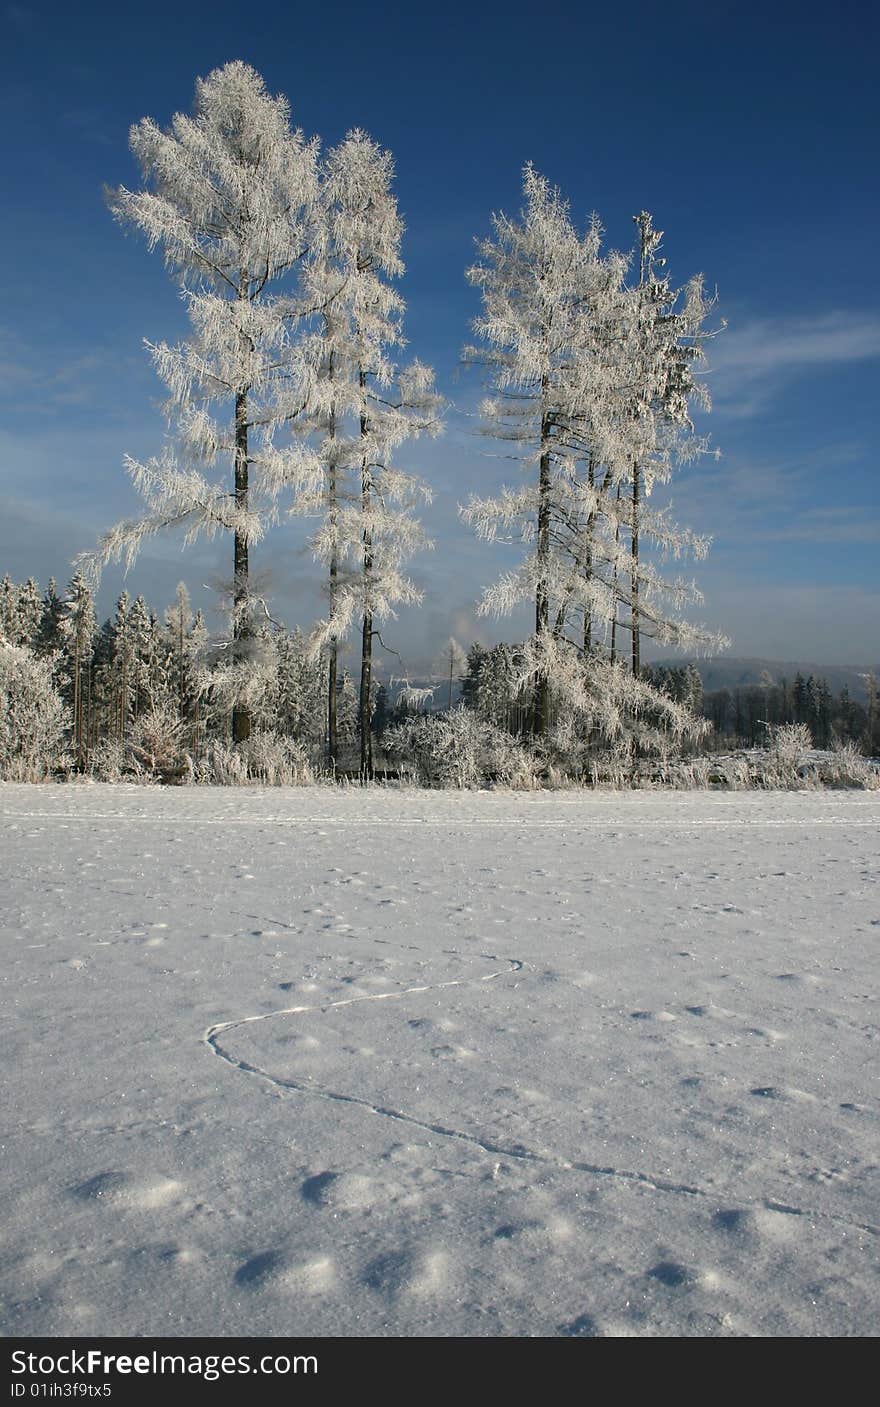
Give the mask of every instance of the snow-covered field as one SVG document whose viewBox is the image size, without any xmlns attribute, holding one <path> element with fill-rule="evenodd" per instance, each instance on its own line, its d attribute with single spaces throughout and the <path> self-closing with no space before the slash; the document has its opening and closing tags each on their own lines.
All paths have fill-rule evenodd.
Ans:
<svg viewBox="0 0 880 1407">
<path fill-rule="evenodd" d="M 2 785 L 3 1084 L 1 1285 L 5 1334 L 613 1336 L 868 1335 L 877 1330 L 877 1063 L 873 976 L 880 933 L 879 797 L 867 793 L 523 795 Z"/>
</svg>

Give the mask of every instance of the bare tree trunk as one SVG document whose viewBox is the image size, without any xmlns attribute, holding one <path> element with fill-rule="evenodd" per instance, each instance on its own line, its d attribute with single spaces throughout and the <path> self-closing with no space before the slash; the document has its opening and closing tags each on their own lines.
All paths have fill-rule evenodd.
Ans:
<svg viewBox="0 0 880 1407">
<path fill-rule="evenodd" d="M 370 696 L 371 692 L 373 615 L 370 607 L 373 569 L 372 536 L 368 521 L 371 502 L 371 483 L 367 452 L 363 452 L 361 468 L 362 510 L 364 516 L 363 549 L 364 614 L 362 636 L 362 655 L 359 706 L 360 770 L 362 780 L 369 780 L 373 774 L 371 716 Z M 360 418 L 360 432 L 363 440 L 367 435 L 368 427 L 366 413 L 362 411 Z M 359 379 L 362 397 L 366 387 L 366 373 L 360 368 Z"/>
<path fill-rule="evenodd" d="M 362 638 L 362 660 L 359 707 L 360 753 L 360 772 L 363 780 L 369 780 L 373 774 L 372 742 L 370 697 L 371 687 L 373 616 L 368 610 L 364 616 Z"/>
<path fill-rule="evenodd" d="M 338 762 L 338 645 L 334 638 L 330 641 L 328 663 L 328 733 L 327 754 L 328 766 L 335 776 Z"/>
<path fill-rule="evenodd" d="M 119 703 L 119 730 L 118 735 L 120 741 L 124 741 L 126 727 L 128 708 L 127 694 L 128 682 L 127 660 L 124 657 L 121 679 L 121 687 Z"/>
<path fill-rule="evenodd" d="M 233 639 L 235 643 L 234 655 L 237 659 L 247 647 L 245 643 L 251 636 L 248 601 L 249 563 L 248 542 L 243 532 L 236 530 L 234 537 L 234 556 Z M 246 512 L 248 505 L 248 444 L 247 391 L 236 394 L 235 409 L 235 499 L 237 508 Z M 251 731 L 250 713 L 238 703 L 233 707 L 232 724 L 232 742 L 239 743 L 247 740 Z"/>
<path fill-rule="evenodd" d="M 92 688 L 93 666 L 93 654 L 90 650 L 86 665 L 85 721 L 84 736 L 84 765 L 87 764 L 91 744 L 92 722 Z"/>
<path fill-rule="evenodd" d="M 184 632 L 183 611 L 179 604 L 178 639 L 178 690 L 179 716 L 182 723 L 185 718 L 185 691 L 184 668 Z"/>
<path fill-rule="evenodd" d="M 332 531 L 332 543 L 329 567 L 329 607 L 331 626 L 336 616 L 338 589 L 338 558 L 337 535 L 338 510 L 337 503 L 337 477 L 335 450 L 331 450 L 328 472 L 328 514 Z M 330 638 L 328 668 L 328 704 L 327 753 L 329 769 L 335 775 L 338 759 L 338 701 L 337 688 L 338 666 L 338 641 L 333 633 Z M 331 409 L 329 420 L 328 436 L 332 443 L 336 437 L 336 420 L 335 409 Z M 334 355 L 331 350 L 329 358 L 329 378 L 332 382 L 334 375 Z"/>
<path fill-rule="evenodd" d="M 639 522 L 641 487 L 640 466 L 636 463 L 633 467 L 632 519 L 631 542 L 631 619 L 632 641 L 632 673 L 637 678 L 640 673 L 639 554 Z M 635 218 L 640 234 L 639 290 L 644 290 L 651 275 L 652 263 L 652 251 L 656 246 L 656 238 L 652 244 L 652 224 L 650 215 L 643 211 Z M 639 324 L 641 329 L 641 303 L 640 299 Z"/>
<path fill-rule="evenodd" d="M 547 444 L 550 428 L 549 417 L 545 410 L 542 414 L 541 429 L 542 452 L 539 469 L 539 502 L 537 547 L 538 581 L 536 593 L 536 633 L 539 649 L 545 648 L 549 628 L 549 593 L 547 579 L 549 567 L 551 515 L 551 457 Z M 545 737 L 549 726 L 549 701 L 550 695 L 549 680 L 546 669 L 541 669 L 536 683 L 533 727 L 535 737 Z M 542 384 L 542 393 L 546 393 L 546 384 Z"/>
<path fill-rule="evenodd" d="M 617 612 L 618 606 L 617 592 L 618 576 L 617 553 L 619 546 L 620 528 L 618 515 L 615 528 L 615 557 L 612 576 L 612 606 L 613 610 L 611 632 L 610 661 L 612 665 L 616 662 Z M 618 484 L 616 495 L 616 501 L 619 506 L 621 492 Z"/>
<path fill-rule="evenodd" d="M 74 653 L 73 702 L 74 731 L 75 743 L 76 766 L 81 769 L 83 760 L 83 750 L 82 727 L 83 723 L 82 710 L 81 646 L 79 631 L 77 630 Z"/>
<path fill-rule="evenodd" d="M 635 465 L 633 474 L 631 556 L 631 618 L 632 640 L 632 673 L 637 678 L 640 672 L 639 585 L 639 520 L 640 498 L 640 469 Z"/>
<path fill-rule="evenodd" d="M 585 555 L 584 571 L 585 579 L 590 582 L 592 575 L 592 537 L 596 516 L 595 511 L 591 511 L 588 518 L 587 531 L 587 543 Z M 592 614 L 588 605 L 584 613 L 584 657 L 588 657 L 592 651 Z M 593 457 L 591 453 L 589 460 L 588 471 L 588 482 L 591 489 L 595 488 L 595 477 Z"/>
</svg>

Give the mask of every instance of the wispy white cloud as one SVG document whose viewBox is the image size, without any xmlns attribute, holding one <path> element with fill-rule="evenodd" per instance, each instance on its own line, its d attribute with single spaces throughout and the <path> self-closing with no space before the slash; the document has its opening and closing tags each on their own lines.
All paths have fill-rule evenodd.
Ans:
<svg viewBox="0 0 880 1407">
<path fill-rule="evenodd" d="M 0 325 L 0 403 L 9 409 L 37 408 L 41 414 L 60 412 L 75 407 L 104 406 L 108 378 L 114 377 L 118 386 L 121 372 L 142 372 L 143 363 L 131 357 L 121 357 L 105 344 L 89 350 L 64 346 L 58 343 L 40 349 L 12 329 Z"/>
<path fill-rule="evenodd" d="M 780 388 L 794 379 L 825 367 L 868 361 L 880 358 L 880 316 L 846 311 L 837 311 L 809 318 L 753 321 L 727 330 L 713 342 L 709 359 L 709 383 L 718 409 L 728 416 L 747 417 L 758 413 Z"/>
</svg>

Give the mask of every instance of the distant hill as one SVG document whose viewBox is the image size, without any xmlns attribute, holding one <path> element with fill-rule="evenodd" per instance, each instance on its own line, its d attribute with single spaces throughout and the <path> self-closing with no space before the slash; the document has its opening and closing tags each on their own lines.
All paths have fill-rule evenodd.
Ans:
<svg viewBox="0 0 880 1407">
<path fill-rule="evenodd" d="M 647 661 L 653 666 L 679 668 L 688 663 L 694 664 L 700 674 L 705 692 L 709 693 L 721 689 L 733 690 L 763 683 L 766 674 L 777 684 L 784 678 L 791 683 L 799 672 L 805 679 L 812 675 L 824 678 L 835 696 L 846 685 L 854 701 L 865 703 L 867 695 L 863 675 L 871 670 L 880 678 L 880 665 L 854 665 L 850 666 L 828 665 L 805 661 L 783 661 L 760 658 L 732 658 L 718 657 L 706 659 L 667 658 Z M 427 701 L 425 707 L 429 712 L 442 711 L 447 707 L 448 685 L 446 680 L 419 678 L 411 681 L 414 687 L 435 689 L 433 699 Z M 453 704 L 459 700 L 461 692 L 459 680 L 453 683 Z M 389 689 L 392 703 L 397 696 L 398 687 Z"/>
<path fill-rule="evenodd" d="M 834 694 L 838 694 L 846 684 L 853 699 L 863 703 L 866 698 L 866 687 L 862 675 L 872 669 L 880 678 L 880 665 L 845 666 L 827 665 L 802 661 L 784 661 L 756 658 L 720 658 L 690 660 L 699 671 L 706 693 L 726 688 L 732 690 L 762 683 L 765 675 L 769 675 L 776 684 L 785 679 L 791 682 L 799 672 L 805 679 L 811 675 L 823 677 Z M 681 659 L 662 659 L 650 663 L 670 667 L 679 667 L 688 662 Z"/>
</svg>

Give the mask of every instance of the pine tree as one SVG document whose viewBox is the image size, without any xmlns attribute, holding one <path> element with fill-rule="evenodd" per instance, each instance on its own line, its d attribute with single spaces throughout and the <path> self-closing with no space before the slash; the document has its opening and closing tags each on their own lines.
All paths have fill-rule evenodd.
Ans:
<svg viewBox="0 0 880 1407">
<path fill-rule="evenodd" d="M 20 643 L 32 650 L 36 648 L 39 640 L 39 633 L 43 612 L 43 604 L 38 584 L 31 576 L 19 589 L 18 616 Z"/>
<path fill-rule="evenodd" d="M 292 632 L 281 632 L 276 641 L 278 656 L 278 696 L 276 726 L 281 733 L 309 744 L 320 743 L 324 741 L 325 693 L 325 680 L 321 661 L 311 656 L 301 630 L 297 628 Z"/>
<path fill-rule="evenodd" d="M 189 594 L 185 583 L 181 581 L 177 586 L 174 605 L 165 610 L 166 651 L 169 661 L 169 688 L 176 700 L 178 716 L 182 722 L 188 718 L 190 709 L 192 686 L 188 645 L 194 617 L 192 612 Z"/>
<path fill-rule="evenodd" d="M 19 589 L 7 572 L 0 583 L 0 639 L 11 645 L 17 643 L 18 635 L 18 611 Z"/>
<path fill-rule="evenodd" d="M 70 583 L 64 603 L 64 614 L 61 621 L 69 684 L 69 697 L 73 726 L 74 753 L 76 765 L 81 768 L 85 766 L 88 756 L 91 726 L 93 649 L 97 625 L 91 591 L 82 573 L 77 572 Z"/>
<path fill-rule="evenodd" d="M 317 177 L 317 149 L 290 127 L 287 100 L 270 96 L 256 71 L 234 61 L 197 82 L 193 117 L 177 114 L 167 132 L 147 118 L 132 128 L 131 145 L 149 188 L 135 193 L 120 187 L 110 202 L 117 218 L 144 233 L 151 248 L 159 243 L 181 286 L 193 328 L 189 340 L 177 346 L 149 345 L 155 367 L 170 392 L 167 411 L 177 444 L 146 464 L 126 459 L 127 468 L 149 511 L 139 520 L 120 523 L 105 536 L 93 561 L 132 560 L 146 536 L 182 524 L 188 541 L 226 531 L 233 537 L 232 631 L 228 660 L 238 668 L 244 693 L 255 634 L 250 589 L 250 549 L 271 522 L 278 485 L 299 473 L 298 450 L 279 451 L 271 439 L 277 427 L 295 418 L 307 397 L 307 373 L 292 335 L 303 313 L 297 289 L 289 289 L 310 247 Z M 232 699 L 233 741 L 245 740 L 251 728 L 247 704 Z M 231 481 L 208 478 L 215 466 L 231 472 Z"/>
<path fill-rule="evenodd" d="M 110 736 L 120 742 L 124 741 L 134 703 L 136 683 L 136 658 L 131 619 L 132 606 L 127 591 L 123 591 L 118 599 L 115 613 L 111 628 L 111 656 L 108 668 L 108 679 L 112 711 Z"/>
<path fill-rule="evenodd" d="M 65 609 L 62 599 L 58 596 L 55 580 L 53 576 L 49 581 L 47 591 L 43 601 L 42 613 L 38 633 L 37 652 L 42 655 L 54 653 L 62 648 L 63 640 L 62 624 L 64 619 Z"/>
</svg>

